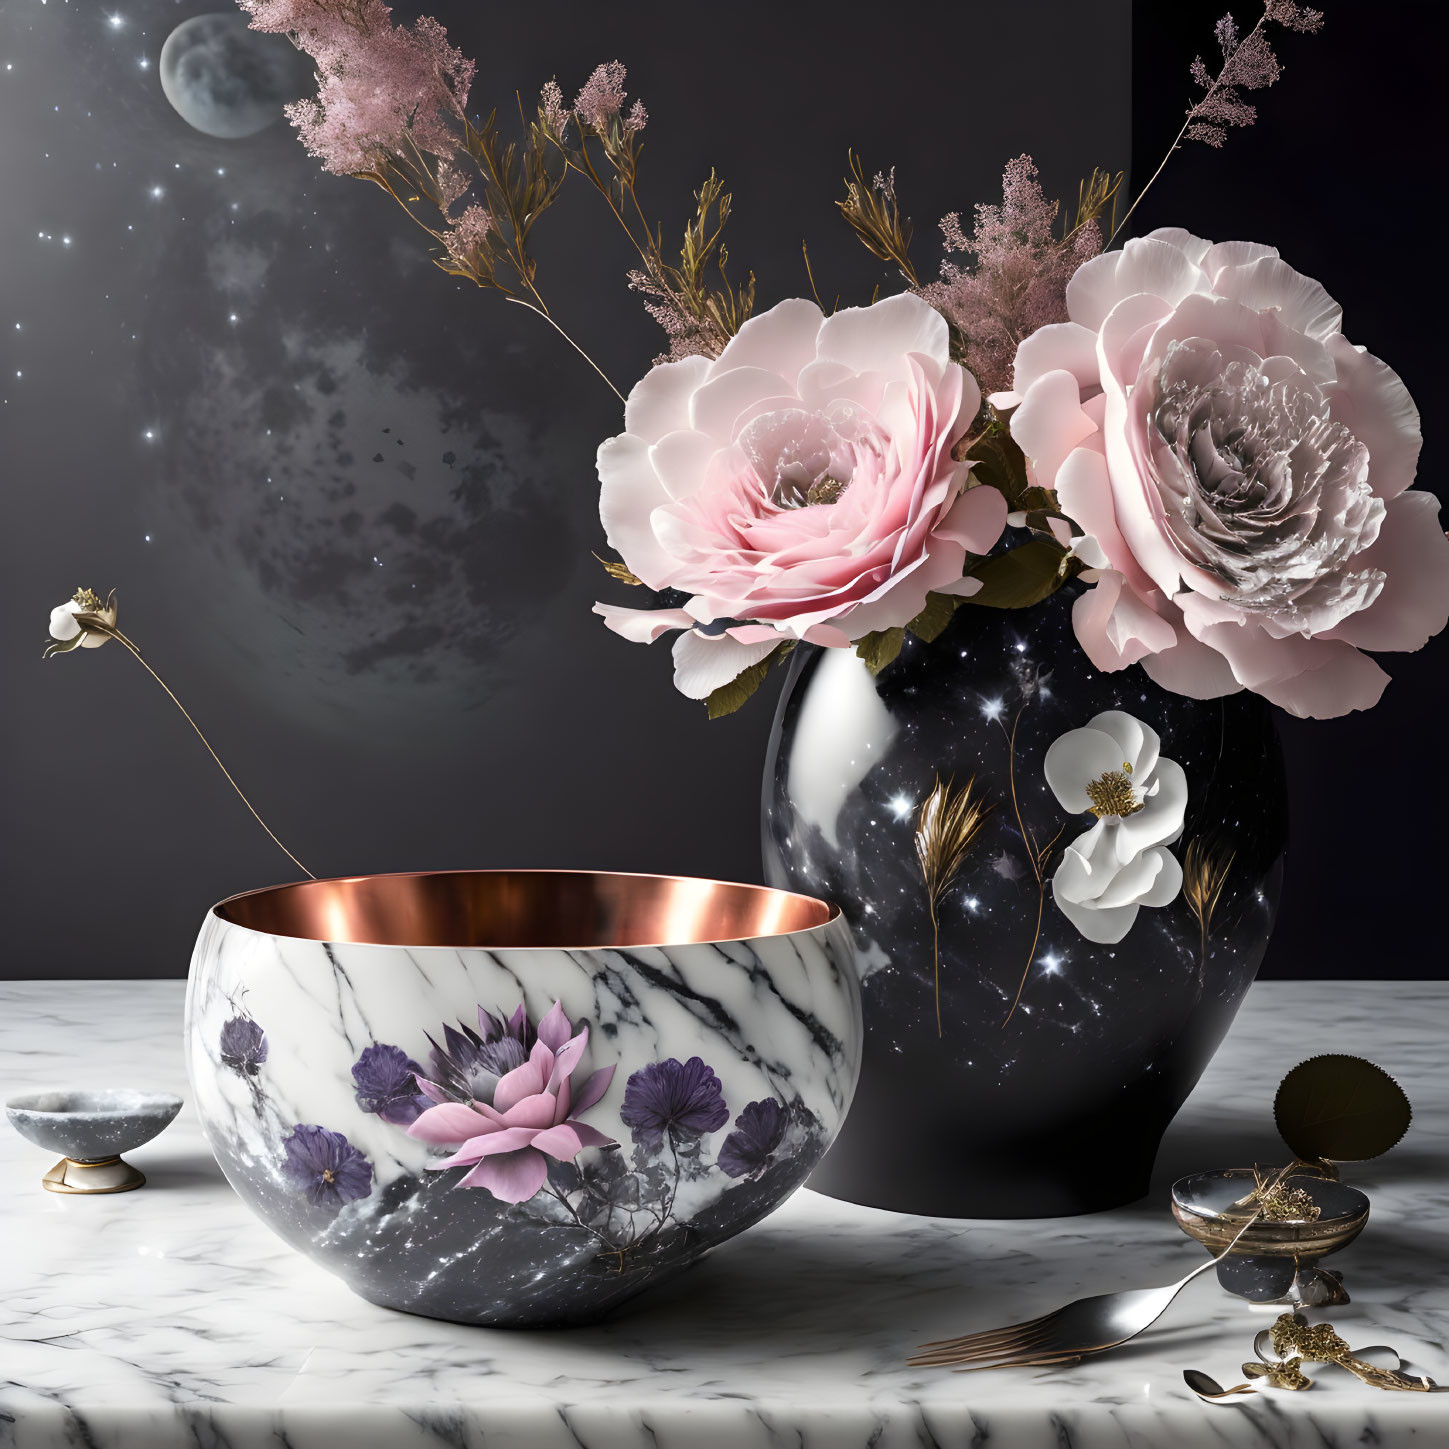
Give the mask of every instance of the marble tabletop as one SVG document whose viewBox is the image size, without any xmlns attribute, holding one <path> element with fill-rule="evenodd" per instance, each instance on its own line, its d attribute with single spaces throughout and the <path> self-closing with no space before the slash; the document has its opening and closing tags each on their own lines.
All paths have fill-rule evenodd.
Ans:
<svg viewBox="0 0 1449 1449">
<path fill-rule="evenodd" d="M 1191 1284 L 1156 1327 L 1130 1345 L 1071 1368 L 963 1375 L 904 1367 L 917 1342 L 1028 1317 L 1083 1294 L 1171 1282 L 1202 1260 L 1166 1212 L 1166 1185 L 1188 1170 L 1279 1159 L 1269 1105 L 1274 1083 L 1293 1062 L 1323 1050 L 1365 1054 L 1394 1071 L 1416 1105 L 1412 1132 L 1392 1154 L 1351 1174 L 1375 1204 L 1369 1228 L 1339 1260 L 1354 1300 L 1331 1317 L 1355 1346 L 1389 1342 L 1442 1382 L 1449 1377 L 1449 1094 L 1442 1060 L 1449 1033 L 1449 984 L 1271 983 L 1256 986 L 1220 1054 L 1169 1135 L 1149 1200 L 1100 1216 L 1013 1223 L 915 1218 L 836 1203 L 807 1191 L 679 1279 L 595 1329 L 543 1332 L 490 1331 L 411 1317 L 369 1305 L 274 1237 L 233 1195 L 211 1160 L 189 1108 L 164 1135 L 128 1156 L 150 1179 L 143 1191 L 82 1201 L 41 1191 L 49 1158 L 0 1125 L 0 1446 L 91 1446 L 95 1449 L 331 1449 L 513 1449 L 832 1449 L 999 1445 L 1012 1449 L 1101 1449 L 1449 1445 L 1449 1396 L 1378 1392 L 1329 1367 L 1309 1393 L 1270 1391 L 1215 1407 L 1193 1398 L 1180 1376 L 1190 1366 L 1234 1384 L 1255 1332 L 1277 1313 L 1226 1296 L 1208 1274 Z M 0 984 L 0 1097 L 37 1087 L 134 1086 L 186 1092 L 180 1049 L 182 982 Z"/>
</svg>

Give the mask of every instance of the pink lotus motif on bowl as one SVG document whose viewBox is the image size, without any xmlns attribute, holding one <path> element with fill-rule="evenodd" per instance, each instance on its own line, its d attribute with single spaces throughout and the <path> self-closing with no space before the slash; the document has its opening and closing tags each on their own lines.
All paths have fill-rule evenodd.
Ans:
<svg viewBox="0 0 1449 1449">
<path fill-rule="evenodd" d="M 473 1166 L 456 1186 L 486 1188 L 499 1201 L 517 1203 L 535 1197 L 548 1178 L 548 1159 L 570 1162 L 585 1148 L 613 1145 L 614 1139 L 574 1117 L 602 1098 L 615 1074 L 613 1065 L 593 1072 L 575 1089 L 571 1080 L 588 1047 L 589 1032 L 586 1025 L 575 1031 L 557 1001 L 538 1025 L 537 1039 L 527 1060 L 498 1080 L 491 1102 L 475 1098 L 466 1103 L 451 1101 L 441 1087 L 421 1079 L 420 1091 L 436 1102 L 407 1128 L 409 1135 L 434 1144 L 463 1144 L 455 1154 L 431 1165 L 437 1168 Z"/>
</svg>

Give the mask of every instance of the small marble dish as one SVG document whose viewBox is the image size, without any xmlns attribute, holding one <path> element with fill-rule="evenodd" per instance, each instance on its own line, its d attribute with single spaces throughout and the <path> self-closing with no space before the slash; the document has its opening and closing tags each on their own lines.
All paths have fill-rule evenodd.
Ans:
<svg viewBox="0 0 1449 1449">
<path fill-rule="evenodd" d="M 39 1091 L 11 1098 L 5 1103 L 8 1120 L 19 1134 L 38 1146 L 65 1155 L 41 1180 L 46 1190 L 66 1194 L 109 1194 L 143 1187 L 145 1176 L 120 1156 L 151 1140 L 169 1125 L 182 1107 L 182 1099 L 175 1095 L 124 1089 Z"/>
<path fill-rule="evenodd" d="M 1303 1188 L 1319 1209 L 1319 1217 L 1278 1220 L 1261 1219 L 1243 1231 L 1254 1212 L 1243 1200 L 1253 1191 L 1256 1181 L 1253 1169 L 1232 1169 L 1191 1175 L 1178 1180 L 1172 1188 L 1173 1214 L 1180 1227 L 1216 1257 L 1238 1238 L 1232 1252 L 1219 1263 L 1216 1272 L 1220 1284 L 1231 1293 L 1254 1302 L 1290 1302 L 1313 1307 L 1349 1301 L 1339 1274 L 1317 1268 L 1320 1259 L 1345 1247 L 1359 1235 L 1368 1220 L 1370 1205 L 1366 1194 L 1341 1182 L 1307 1174 L 1288 1178 L 1283 1185 L 1286 1190 Z"/>
</svg>

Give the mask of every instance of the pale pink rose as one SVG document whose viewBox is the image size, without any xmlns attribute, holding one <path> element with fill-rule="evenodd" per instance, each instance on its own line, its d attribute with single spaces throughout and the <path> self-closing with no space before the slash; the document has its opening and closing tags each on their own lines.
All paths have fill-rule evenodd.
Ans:
<svg viewBox="0 0 1449 1449">
<path fill-rule="evenodd" d="M 633 388 L 626 405 L 625 430 L 598 449 L 602 518 L 609 542 L 644 585 L 688 595 L 681 608 L 647 611 L 596 605 L 611 629 L 638 643 L 683 628 L 674 648 L 676 686 L 689 697 L 704 698 L 789 638 L 842 647 L 873 631 L 905 624 L 923 610 L 931 592 L 967 595 L 981 586 L 963 575 L 968 553 L 985 554 L 1003 532 L 1006 508 L 999 491 L 969 486 L 969 467 L 950 456 L 980 407 L 979 389 L 967 371 L 950 361 L 947 323 L 920 298 L 906 294 L 825 317 L 813 302 L 792 299 L 745 323 L 718 358 L 691 357 L 658 365 Z"/>
<path fill-rule="evenodd" d="M 1067 288 L 1068 322 L 1042 327 L 1017 349 L 1013 391 L 993 400 L 1016 408 L 1010 427 L 1036 473 L 1083 532 L 1075 547 L 1094 586 L 1073 606 L 1076 635 L 1095 666 L 1109 672 L 1139 661 L 1156 682 L 1174 692 L 1206 699 L 1248 688 L 1299 716 L 1330 717 L 1375 704 L 1389 676 L 1361 650 L 1417 650 L 1449 621 L 1449 545 L 1438 523 L 1438 499 L 1411 487 L 1421 440 L 1418 411 L 1395 372 L 1341 335 L 1340 310 L 1319 284 L 1288 267 L 1272 248 L 1251 243 L 1211 244 L 1178 229 L 1165 229 L 1084 263 Z"/>
</svg>

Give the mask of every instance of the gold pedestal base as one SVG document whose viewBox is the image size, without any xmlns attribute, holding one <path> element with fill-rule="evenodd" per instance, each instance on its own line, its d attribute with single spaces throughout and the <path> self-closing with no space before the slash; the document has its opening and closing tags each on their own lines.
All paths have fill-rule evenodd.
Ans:
<svg viewBox="0 0 1449 1449">
<path fill-rule="evenodd" d="M 142 1173 L 118 1157 L 84 1162 L 63 1157 L 41 1180 L 46 1191 L 64 1194 L 82 1195 L 119 1193 L 142 1187 L 147 1180 Z"/>
</svg>

